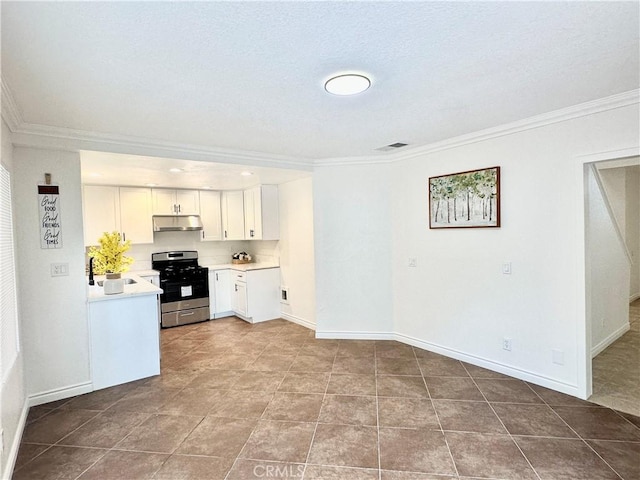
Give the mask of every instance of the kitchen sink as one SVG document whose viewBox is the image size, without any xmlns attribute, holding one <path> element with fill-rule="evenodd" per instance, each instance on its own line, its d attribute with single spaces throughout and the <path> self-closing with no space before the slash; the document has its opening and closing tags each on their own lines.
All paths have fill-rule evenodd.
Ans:
<svg viewBox="0 0 640 480">
<path fill-rule="evenodd" d="M 129 284 L 133 284 L 137 283 L 136 280 L 135 280 L 131 278 L 124 278 L 121 280 L 123 280 L 125 285 Z M 103 286 L 104 280 L 99 280 L 96 282 L 98 286 Z"/>
</svg>

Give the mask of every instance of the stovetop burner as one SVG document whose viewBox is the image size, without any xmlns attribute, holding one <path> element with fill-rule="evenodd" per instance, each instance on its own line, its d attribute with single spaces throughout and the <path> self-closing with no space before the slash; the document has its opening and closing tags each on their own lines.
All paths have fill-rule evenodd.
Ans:
<svg viewBox="0 0 640 480">
<path fill-rule="evenodd" d="M 208 269 L 198 265 L 198 256 L 197 251 L 172 251 L 152 254 L 152 268 L 160 272 L 161 281 L 188 280 L 199 278 L 208 273 Z"/>
</svg>

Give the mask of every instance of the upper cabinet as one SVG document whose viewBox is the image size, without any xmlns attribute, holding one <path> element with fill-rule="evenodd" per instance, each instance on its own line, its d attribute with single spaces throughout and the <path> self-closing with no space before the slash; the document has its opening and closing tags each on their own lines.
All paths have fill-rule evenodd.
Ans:
<svg viewBox="0 0 640 480">
<path fill-rule="evenodd" d="M 244 240 L 244 203 L 242 191 L 223 191 L 221 195 L 221 204 L 223 240 Z"/>
<path fill-rule="evenodd" d="M 86 246 L 98 244 L 98 239 L 106 232 L 120 231 L 120 213 L 119 188 L 112 186 L 85 185 L 83 188 L 83 209 L 84 231 L 84 243 Z"/>
<path fill-rule="evenodd" d="M 252 240 L 279 240 L 278 187 L 276 185 L 263 185 L 244 191 L 244 231 L 245 239 Z"/>
<path fill-rule="evenodd" d="M 199 191 L 200 216 L 203 224 L 203 229 L 201 233 L 201 241 L 217 241 L 222 240 L 221 203 L 221 193 L 217 191 Z"/>
<path fill-rule="evenodd" d="M 124 187 L 120 187 L 120 222 L 123 239 L 124 241 L 129 240 L 133 243 L 153 243 L 152 198 L 151 190 L 148 188 Z"/>
<path fill-rule="evenodd" d="M 84 185 L 83 192 L 84 240 L 85 245 L 97 245 L 99 237 L 105 232 L 120 232 L 124 241 L 129 240 L 133 243 L 153 243 L 152 207 L 151 190 L 147 188 L 119 187 L 108 186 Z"/>
<path fill-rule="evenodd" d="M 153 215 L 196 215 L 200 214 L 200 200 L 199 191 L 194 190 L 152 189 L 153 207 Z"/>
</svg>

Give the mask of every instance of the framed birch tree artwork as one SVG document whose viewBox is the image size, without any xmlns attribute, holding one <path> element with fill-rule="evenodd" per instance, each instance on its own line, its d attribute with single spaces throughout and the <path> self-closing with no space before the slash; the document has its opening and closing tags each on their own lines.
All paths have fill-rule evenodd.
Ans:
<svg viewBox="0 0 640 480">
<path fill-rule="evenodd" d="M 500 166 L 433 177 L 429 177 L 429 189 L 430 229 L 451 228 L 471 228 L 500 227 Z"/>
</svg>

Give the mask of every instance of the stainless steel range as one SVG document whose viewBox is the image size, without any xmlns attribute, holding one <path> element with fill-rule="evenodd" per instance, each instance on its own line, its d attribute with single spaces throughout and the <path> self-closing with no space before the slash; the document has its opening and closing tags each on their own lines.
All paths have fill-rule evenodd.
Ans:
<svg viewBox="0 0 640 480">
<path fill-rule="evenodd" d="M 161 306 L 161 324 L 163 328 L 176 326 L 210 320 L 209 301 L 208 268 L 198 266 L 198 251 L 171 251 L 152 254 L 152 268 L 160 272 L 160 286 L 164 293 L 160 296 Z"/>
</svg>

